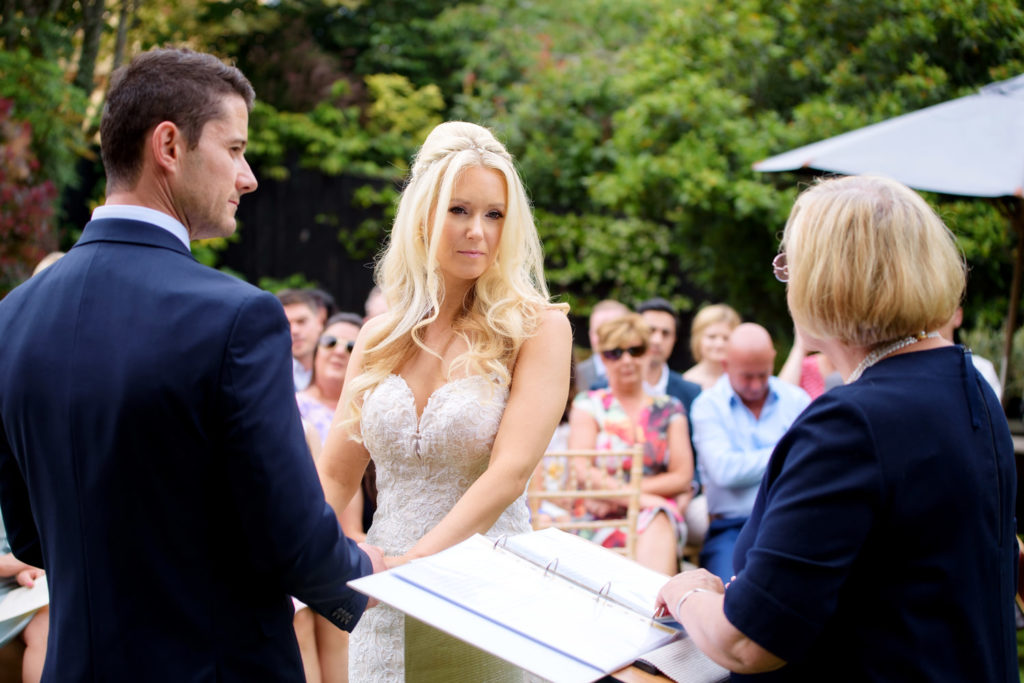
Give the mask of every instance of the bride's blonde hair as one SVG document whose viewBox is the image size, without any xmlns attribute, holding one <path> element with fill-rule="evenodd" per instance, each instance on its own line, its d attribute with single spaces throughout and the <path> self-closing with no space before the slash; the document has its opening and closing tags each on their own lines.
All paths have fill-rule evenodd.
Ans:
<svg viewBox="0 0 1024 683">
<path fill-rule="evenodd" d="M 389 242 L 376 267 L 376 278 L 389 307 L 364 343 L 362 373 L 353 379 L 343 423 L 354 438 L 358 439 L 362 399 L 418 348 L 436 355 L 422 341 L 425 328 L 437 318 L 445 293 L 437 259 L 438 238 L 448 210 L 454 185 L 463 171 L 476 166 L 495 170 L 504 176 L 507 192 L 504 225 L 493 264 L 480 276 L 462 303 L 464 309 L 452 327 L 469 348 L 454 359 L 449 369 L 449 378 L 458 373 L 492 376 L 504 387 L 511 383 L 511 370 L 523 342 L 536 332 L 542 312 L 552 305 L 543 274 L 542 249 L 527 196 L 509 153 L 488 129 L 472 123 L 455 121 L 435 126 L 414 158 L 410 178 L 402 193 Z"/>
</svg>

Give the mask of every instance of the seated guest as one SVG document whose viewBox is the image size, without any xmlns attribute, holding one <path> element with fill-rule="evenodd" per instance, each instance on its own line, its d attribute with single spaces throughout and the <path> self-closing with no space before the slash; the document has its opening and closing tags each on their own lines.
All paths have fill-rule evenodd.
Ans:
<svg viewBox="0 0 1024 683">
<path fill-rule="evenodd" d="M 341 312 L 327 319 L 325 328 L 314 349 L 310 387 L 296 393 L 296 398 L 302 418 L 310 423 L 317 429 L 320 445 L 325 441 L 340 397 L 352 348 L 362 324 L 362 317 L 355 314 Z"/>
<path fill-rule="evenodd" d="M 308 290 L 313 296 L 315 300 L 318 316 L 321 326 L 326 326 L 327 319 L 340 312 L 334 298 L 330 293 L 322 289 L 316 288 L 312 288 Z"/>
<path fill-rule="evenodd" d="M 45 606 L 40 609 L 0 622 L 0 646 L 20 636 L 25 646 L 21 666 L 22 681 L 26 683 L 40 681 L 46 652 L 49 622 L 49 607 Z M 17 559 L 12 553 L 2 519 L 0 519 L 0 598 L 4 598 L 13 590 L 22 586 L 31 588 L 44 574 L 43 570 L 26 564 Z"/>
<path fill-rule="evenodd" d="M 680 400 L 687 416 L 690 412 L 693 401 L 701 391 L 701 386 L 686 380 L 677 372 L 670 369 L 667 363 L 672 354 L 677 336 L 677 312 L 670 302 L 665 299 L 656 297 L 644 301 L 636 309 L 650 330 L 647 359 L 643 382 L 644 390 L 653 397 L 668 395 Z M 676 500 L 680 510 L 684 512 L 688 530 L 687 537 L 691 541 L 704 538 L 708 525 L 705 500 L 702 495 L 694 497 L 694 489 L 683 492 Z M 593 388 L 603 388 L 608 386 L 606 377 L 594 383 Z M 691 431 L 691 453 L 694 451 Z"/>
<path fill-rule="evenodd" d="M 690 344 L 691 352 L 696 364 L 683 373 L 683 378 L 699 385 L 704 389 L 708 389 L 720 378 L 724 371 L 722 365 L 725 354 L 725 350 L 731 331 L 741 322 L 738 313 L 726 304 L 714 304 L 703 307 L 694 318 L 691 327 Z"/>
<path fill-rule="evenodd" d="M 826 391 L 843 383 L 842 377 L 825 354 L 819 352 L 809 353 L 798 331 L 794 331 L 794 342 L 789 355 L 778 375 L 779 379 L 798 386 L 806 391 L 812 400 L 816 398 Z"/>
<path fill-rule="evenodd" d="M 750 680 L 795 681 L 1018 681 L 1014 610 L 1017 545 L 1013 527 L 1015 488 L 1013 444 L 1001 406 L 960 348 L 934 332 L 951 318 L 964 290 L 965 266 L 954 237 L 922 198 L 894 180 L 854 176 L 818 182 L 798 198 L 784 230 L 781 252 L 774 263 L 777 276 L 787 283 L 787 300 L 794 321 L 809 348 L 826 353 L 848 382 L 816 398 L 777 445 L 762 481 L 753 512 L 735 547 L 736 577 L 728 586 L 704 570 L 681 573 L 663 587 L 658 600 L 680 621 L 695 644 L 718 663 L 737 673 L 773 672 Z"/>
<path fill-rule="evenodd" d="M 726 374 L 694 401 L 691 418 L 702 485 L 706 497 L 710 523 L 700 555 L 701 566 L 727 581 L 733 574 L 733 548 L 740 531 L 751 512 L 758 487 L 772 451 L 778 441 L 810 401 L 806 391 L 772 377 L 775 353 L 770 335 L 760 324 L 744 323 L 735 328 L 730 335 L 723 364 Z"/>
<path fill-rule="evenodd" d="M 310 290 L 286 289 L 278 292 L 277 297 L 283 306 L 290 326 L 292 349 L 293 380 L 296 392 L 308 387 L 311 379 L 314 349 L 323 327 L 319 298 Z"/>
<path fill-rule="evenodd" d="M 637 551 L 637 561 L 652 569 L 670 574 L 676 572 L 687 530 L 674 498 L 691 489 L 693 458 L 690 448 L 687 420 L 681 402 L 670 396 L 652 397 L 644 391 L 643 384 L 649 329 L 639 314 L 630 313 L 602 324 L 597 333 L 597 347 L 607 370 L 609 388 L 593 390 L 577 395 L 570 413 L 569 448 L 575 449 L 626 450 L 640 442 L 644 444 L 644 471 Z M 590 511 L 600 517 L 625 516 L 624 506 L 613 511 L 595 510 L 591 507 Z M 605 545 L 614 547 L 615 540 L 606 539 Z"/>
<path fill-rule="evenodd" d="M 591 312 L 588 325 L 588 338 L 592 352 L 591 356 L 577 365 L 575 379 L 575 393 L 587 391 L 602 385 L 606 386 L 607 380 L 605 367 L 597 350 L 598 346 L 597 330 L 603 323 L 629 313 L 630 309 L 624 304 L 616 300 L 606 299 L 595 304 Z"/>
<path fill-rule="evenodd" d="M 311 451 L 318 454 L 327 436 L 343 387 L 350 355 L 363 321 L 362 315 L 340 312 L 328 318 L 314 351 L 310 387 L 295 394 L 301 416 L 315 430 L 316 442 L 311 447 Z M 322 683 L 347 680 L 348 655 L 348 633 L 336 628 L 325 618 L 312 612 L 296 599 L 295 630 L 308 680 L 318 680 Z M 362 490 L 357 492 L 340 517 L 341 525 L 347 537 L 363 542 L 373 511 L 372 503 L 366 503 Z M 373 477 L 373 469 L 368 466 L 366 476 Z"/>
<path fill-rule="evenodd" d="M 36 265 L 33 270 L 33 276 L 37 275 L 50 266 L 65 255 L 65 252 L 61 251 L 53 251 L 44 256 Z"/>
<path fill-rule="evenodd" d="M 979 373 L 991 387 L 998 398 L 1002 400 L 1002 387 L 997 373 L 991 361 L 972 352 L 971 356 L 973 364 Z M 951 342 L 957 343 L 956 333 L 963 321 L 963 308 L 958 306 L 952 318 L 938 330 L 941 336 Z"/>
<path fill-rule="evenodd" d="M 388 310 L 388 305 L 385 297 L 379 286 L 373 286 L 364 303 L 364 321 L 368 320 L 384 313 Z"/>
</svg>

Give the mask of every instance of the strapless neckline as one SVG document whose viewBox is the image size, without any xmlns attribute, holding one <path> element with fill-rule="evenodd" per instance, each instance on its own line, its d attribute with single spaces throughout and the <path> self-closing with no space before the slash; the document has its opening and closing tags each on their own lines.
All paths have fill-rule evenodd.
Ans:
<svg viewBox="0 0 1024 683">
<path fill-rule="evenodd" d="M 418 433 L 424 417 L 430 411 L 435 399 L 439 400 L 445 390 L 452 390 L 460 384 L 471 380 L 491 383 L 486 376 L 478 375 L 470 375 L 450 380 L 440 385 L 429 394 L 421 412 L 418 407 L 415 393 L 404 377 L 397 373 L 390 373 L 385 381 L 396 380 L 404 390 L 406 394 L 411 400 L 415 417 L 415 421 Z"/>
</svg>

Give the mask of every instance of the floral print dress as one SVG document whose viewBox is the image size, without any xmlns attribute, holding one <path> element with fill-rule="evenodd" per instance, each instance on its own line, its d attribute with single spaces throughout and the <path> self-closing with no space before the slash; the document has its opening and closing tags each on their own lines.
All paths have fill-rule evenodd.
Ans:
<svg viewBox="0 0 1024 683">
<path fill-rule="evenodd" d="M 679 400 L 671 396 L 647 397 L 646 405 L 639 413 L 635 427 L 621 404 L 615 397 L 610 389 L 604 388 L 581 393 L 574 399 L 573 406 L 592 416 L 597 423 L 598 431 L 595 448 L 599 450 L 629 450 L 636 443 L 643 443 L 644 451 L 643 476 L 652 476 L 668 470 L 669 456 L 667 431 L 671 422 L 685 417 L 685 409 Z M 677 554 L 681 555 L 686 539 L 686 525 L 673 499 L 663 498 L 663 505 L 641 508 L 637 526 L 641 533 L 659 512 L 664 512 L 673 523 L 676 530 L 677 544 Z M 608 547 L 621 547 L 624 539 L 621 531 L 614 531 L 606 536 L 597 535 L 592 539 Z"/>
</svg>

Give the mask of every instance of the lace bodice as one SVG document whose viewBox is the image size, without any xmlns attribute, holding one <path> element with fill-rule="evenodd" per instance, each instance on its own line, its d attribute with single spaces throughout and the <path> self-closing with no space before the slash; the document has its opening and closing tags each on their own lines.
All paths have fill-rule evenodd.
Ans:
<svg viewBox="0 0 1024 683">
<path fill-rule="evenodd" d="M 444 384 L 430 396 L 417 423 L 414 395 L 402 377 L 393 374 L 378 385 L 364 402 L 361 428 L 364 442 L 375 463 L 378 493 L 377 507 L 367 541 L 379 546 L 389 555 L 402 554 L 441 520 L 485 469 L 508 396 L 508 390 L 481 376 L 470 376 Z M 489 534 L 519 533 L 529 530 L 528 511 L 524 499 L 520 499 L 501 516 Z"/>
<path fill-rule="evenodd" d="M 378 490 L 377 507 L 366 542 L 381 547 L 386 555 L 402 555 L 427 532 L 437 525 L 486 468 L 508 397 L 508 389 L 483 376 L 476 375 L 454 380 L 438 388 L 429 398 L 418 420 L 414 395 L 402 377 L 393 374 L 380 383 L 364 400 L 361 425 L 363 440 L 375 463 Z M 404 681 L 403 650 L 403 615 L 384 605 L 368 610 L 353 633 L 350 645 L 350 681 Z M 493 537 L 530 531 L 529 516 L 525 493 L 506 509 L 486 534 Z"/>
</svg>

